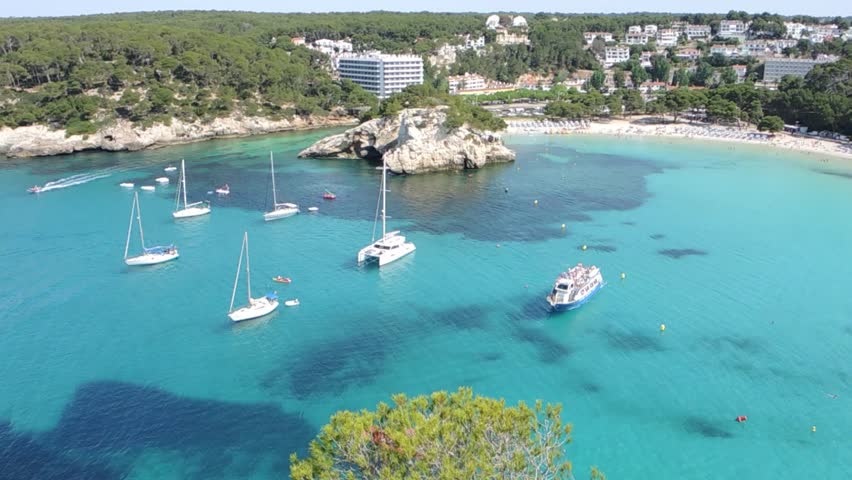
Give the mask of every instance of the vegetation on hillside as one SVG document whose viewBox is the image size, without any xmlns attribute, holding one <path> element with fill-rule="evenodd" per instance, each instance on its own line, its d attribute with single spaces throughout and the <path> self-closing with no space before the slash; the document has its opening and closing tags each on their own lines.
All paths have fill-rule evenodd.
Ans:
<svg viewBox="0 0 852 480">
<path fill-rule="evenodd" d="M 402 394 L 394 395 L 392 405 L 380 403 L 374 411 L 337 412 L 311 443 L 308 456 L 300 460 L 294 453 L 291 457 L 291 477 L 295 480 L 327 480 L 348 478 L 403 479 L 536 478 L 555 480 L 572 478 L 571 464 L 565 457 L 565 448 L 570 441 L 571 426 L 563 424 L 560 406 L 538 402 L 532 407 L 520 402 L 517 406 L 507 406 L 504 401 L 474 395 L 470 388 L 460 388 L 456 393 L 436 392 L 430 395 L 409 398 Z M 593 468 L 592 478 L 603 480 L 603 475 Z"/>
<path fill-rule="evenodd" d="M 414 85 L 407 87 L 404 91 L 394 95 L 382 103 L 378 111 L 379 115 L 386 116 L 394 115 L 406 108 L 422 108 L 443 105 L 448 106 L 447 115 L 444 126 L 450 129 L 458 128 L 466 124 L 473 128 L 494 131 L 504 130 L 506 126 L 505 122 L 488 111 L 467 101 L 463 97 L 450 95 L 446 92 L 438 89 L 427 82 L 422 85 Z"/>
</svg>

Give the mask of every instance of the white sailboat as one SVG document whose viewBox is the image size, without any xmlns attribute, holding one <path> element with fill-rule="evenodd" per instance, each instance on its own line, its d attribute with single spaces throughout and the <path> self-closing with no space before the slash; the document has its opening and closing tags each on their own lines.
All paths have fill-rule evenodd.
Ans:
<svg viewBox="0 0 852 480">
<path fill-rule="evenodd" d="M 379 266 L 382 266 L 392 262 L 416 250 L 414 243 L 406 242 L 406 238 L 400 234 L 400 231 L 386 232 L 386 190 L 387 168 L 386 163 L 383 162 L 382 170 L 381 193 L 381 207 L 382 235 L 379 240 L 375 240 L 369 245 L 361 249 L 358 254 L 358 262 L 360 263 L 377 261 Z M 373 230 L 375 233 L 375 224 Z"/>
<path fill-rule="evenodd" d="M 188 203 L 187 198 L 186 179 L 185 166 L 185 162 L 182 158 L 180 177 L 176 194 L 176 203 L 173 215 L 174 219 L 186 218 L 210 214 L 211 210 L 209 202 L 203 201 Z M 183 208 L 181 208 L 181 198 L 183 201 Z"/>
<path fill-rule="evenodd" d="M 270 151 L 270 162 L 272 182 L 273 202 L 273 208 L 270 212 L 265 212 L 263 216 L 265 221 L 269 221 L 292 216 L 300 212 L 298 205 L 291 203 L 278 203 L 277 200 L 273 154 Z"/>
<path fill-rule="evenodd" d="M 139 205 L 138 192 L 134 192 L 134 197 L 131 212 L 124 255 L 124 260 L 127 265 L 132 266 L 140 266 L 157 264 L 173 260 L 179 257 L 178 249 L 173 245 L 163 246 L 145 247 L 144 234 L 141 217 L 141 209 Z M 142 254 L 132 257 L 128 257 L 129 247 L 132 233 L 134 218 L 134 213 L 138 223 L 142 248 Z"/>
<path fill-rule="evenodd" d="M 233 322 L 238 322 L 258 318 L 266 315 L 272 312 L 278 308 L 279 304 L 278 298 L 276 294 L 267 294 L 266 296 L 258 298 L 251 298 L 250 267 L 248 237 L 247 232 L 245 232 L 243 241 L 230 304 L 228 316 Z M 243 258 L 243 253 L 245 253 L 246 263 L 247 291 L 247 296 L 248 304 L 238 309 L 234 310 L 234 304 Z"/>
</svg>

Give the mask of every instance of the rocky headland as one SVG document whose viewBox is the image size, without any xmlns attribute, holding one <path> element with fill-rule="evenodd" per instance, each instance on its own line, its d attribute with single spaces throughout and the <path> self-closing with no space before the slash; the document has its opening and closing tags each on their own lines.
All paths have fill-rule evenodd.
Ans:
<svg viewBox="0 0 852 480">
<path fill-rule="evenodd" d="M 235 114 L 229 117 L 217 118 L 208 123 L 173 120 L 170 125 L 156 124 L 147 128 L 136 126 L 125 120 L 119 120 L 93 134 L 66 136 L 65 129 L 55 129 L 42 125 L 0 129 L 0 153 L 10 157 L 29 157 L 67 154 L 86 150 L 133 151 L 224 137 L 236 137 L 304 129 L 350 125 L 358 122 L 355 118 L 343 115 L 334 115 L 322 117 L 299 117 L 277 120 Z"/>
<path fill-rule="evenodd" d="M 501 137 L 495 133 L 473 129 L 466 125 L 451 130 L 444 125 L 446 118 L 446 107 L 406 109 L 396 115 L 367 121 L 342 133 L 324 138 L 300 153 L 298 157 L 323 158 L 384 159 L 390 170 L 396 173 L 414 174 L 446 170 L 479 168 L 487 164 L 514 161 L 515 153 L 504 145 Z"/>
</svg>

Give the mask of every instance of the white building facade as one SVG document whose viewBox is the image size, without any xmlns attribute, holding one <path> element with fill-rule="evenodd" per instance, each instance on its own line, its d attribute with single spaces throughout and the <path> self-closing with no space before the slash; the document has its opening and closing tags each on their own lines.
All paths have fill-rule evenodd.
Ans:
<svg viewBox="0 0 852 480">
<path fill-rule="evenodd" d="M 764 82 L 775 83 L 779 81 L 785 76 L 789 75 L 797 77 L 803 77 L 813 69 L 817 65 L 837 61 L 838 57 L 822 57 L 817 59 L 803 58 L 776 58 L 766 59 L 763 78 Z"/>
<path fill-rule="evenodd" d="M 401 91 L 408 85 L 423 84 L 423 63 L 421 57 L 414 55 L 400 55 L 373 54 L 369 55 L 351 55 L 341 56 L 338 62 L 338 71 L 340 78 L 348 79 L 361 86 L 366 90 L 376 95 L 381 99 L 387 98 L 393 94 Z"/>
<path fill-rule="evenodd" d="M 657 36 L 657 45 L 661 47 L 668 47 L 677 45 L 678 35 L 676 31 L 672 29 L 659 29 L 656 34 Z"/>
<path fill-rule="evenodd" d="M 734 38 L 744 40 L 746 37 L 748 29 L 748 24 L 738 20 L 722 20 L 720 23 L 720 28 L 718 36 L 724 38 Z"/>
<path fill-rule="evenodd" d="M 609 32 L 584 32 L 583 36 L 587 44 L 591 44 L 594 39 L 600 37 L 606 42 L 614 41 L 613 34 Z"/>
<path fill-rule="evenodd" d="M 615 64 L 628 61 L 630 58 L 630 48 L 626 46 L 607 46 L 605 49 L 605 66 L 609 67 Z"/>
<path fill-rule="evenodd" d="M 691 24 L 686 26 L 685 32 L 689 40 L 695 40 L 706 39 L 711 37 L 711 27 L 708 25 L 693 25 Z"/>
<path fill-rule="evenodd" d="M 482 90 L 486 88 L 486 83 L 485 78 L 480 75 L 476 74 L 465 73 L 464 75 L 455 76 L 451 76 L 447 78 L 449 86 L 449 92 L 452 94 L 465 91 L 478 90 Z"/>
</svg>

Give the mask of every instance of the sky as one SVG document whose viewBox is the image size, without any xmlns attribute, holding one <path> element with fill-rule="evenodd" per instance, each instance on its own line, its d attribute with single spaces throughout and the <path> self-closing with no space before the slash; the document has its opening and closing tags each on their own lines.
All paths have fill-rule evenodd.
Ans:
<svg viewBox="0 0 852 480">
<path fill-rule="evenodd" d="M 787 15 L 802 14 L 816 16 L 852 16 L 852 0 L 812 0 L 805 2 L 797 0 L 691 0 L 687 3 L 682 0 L 609 0 L 605 2 L 541 0 L 404 0 L 322 0 L 311 2 L 291 0 L 78 0 L 32 0 L 24 1 L 6 0 L 0 10 L 0 17 L 43 16 L 59 16 L 159 10 L 236 10 L 266 12 L 312 12 L 381 10 L 398 11 L 483 12 L 506 11 L 578 13 L 624 13 L 637 11 L 691 13 L 723 13 L 733 9 L 757 13 L 765 11 Z"/>
</svg>

